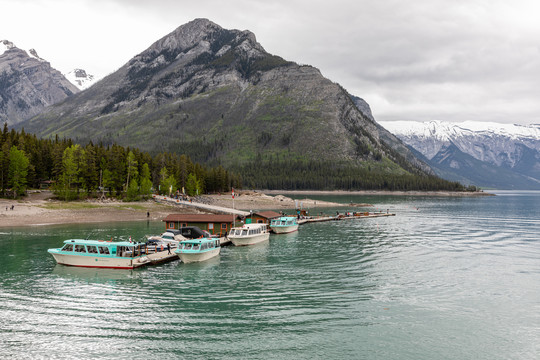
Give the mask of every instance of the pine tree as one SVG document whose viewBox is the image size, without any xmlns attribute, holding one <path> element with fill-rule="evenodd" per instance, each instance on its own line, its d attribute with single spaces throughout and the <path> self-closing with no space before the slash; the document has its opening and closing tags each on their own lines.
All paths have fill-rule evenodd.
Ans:
<svg viewBox="0 0 540 360">
<path fill-rule="evenodd" d="M 9 158 L 9 173 L 8 171 L 9 184 L 12 188 L 15 199 L 18 195 L 23 195 L 26 189 L 27 179 L 27 172 L 29 164 L 29 160 L 22 150 L 19 150 L 16 146 L 12 146 L 10 151 Z"/>
</svg>

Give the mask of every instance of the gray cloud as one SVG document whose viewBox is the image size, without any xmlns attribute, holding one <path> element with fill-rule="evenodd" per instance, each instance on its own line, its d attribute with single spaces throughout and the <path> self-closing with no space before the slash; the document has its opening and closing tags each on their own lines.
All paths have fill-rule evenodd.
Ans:
<svg viewBox="0 0 540 360">
<path fill-rule="evenodd" d="M 378 120 L 471 120 L 525 123 L 539 122 L 540 94 L 535 80 L 540 77 L 540 24 L 536 18 L 540 8 L 533 0 L 495 1 L 471 0 L 416 0 L 408 2 L 393 0 L 369 1 L 324 1 L 290 0 L 262 1 L 232 0 L 228 1 L 204 0 L 194 2 L 167 0 L 99 0 L 92 2 L 72 0 L 51 0 L 46 7 L 39 7 L 39 0 L 21 0 L 18 9 L 41 11 L 32 21 L 20 26 L 15 23 L 0 24 L 0 35 L 9 25 L 13 35 L 8 38 L 17 43 L 16 35 L 25 35 L 39 43 L 33 45 L 41 55 L 55 64 L 77 63 L 77 57 L 85 59 L 88 72 L 94 69 L 103 75 L 114 70 L 175 28 L 197 17 L 205 17 L 224 27 L 252 31 L 267 51 L 296 62 L 316 66 L 327 77 L 339 83 L 352 93 L 365 98 L 371 105 Z M 49 23 L 59 13 L 67 19 L 65 32 Z M 15 8 L 14 2 L 0 0 L 1 9 Z M 51 42 L 70 41 L 70 52 Z M 82 12 L 75 16 L 72 12 L 78 9 Z M 77 35 L 78 43 L 71 38 Z"/>
</svg>

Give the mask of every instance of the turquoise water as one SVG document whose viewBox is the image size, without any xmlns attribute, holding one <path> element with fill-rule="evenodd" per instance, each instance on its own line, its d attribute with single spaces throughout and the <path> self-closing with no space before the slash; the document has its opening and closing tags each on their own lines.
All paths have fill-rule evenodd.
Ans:
<svg viewBox="0 0 540 360">
<path fill-rule="evenodd" d="M 540 351 L 540 192 L 499 192 L 497 197 L 463 198 L 326 196 L 319 198 L 346 203 L 372 202 L 376 208 L 397 213 L 393 217 L 331 222 L 303 225 L 297 233 L 272 236 L 268 243 L 250 247 L 224 247 L 219 258 L 200 265 L 175 262 L 133 271 L 73 268 L 57 265 L 46 250 L 74 237 L 123 240 L 163 232 L 162 222 L 119 223 L 0 229 L 0 301 L 2 305 L 0 320 L 0 356 L 18 358 L 99 358 L 132 359 L 161 358 L 220 359 L 240 358 L 255 359 L 537 359 Z M 311 209 L 311 213 L 345 211 L 341 209 Z"/>
</svg>

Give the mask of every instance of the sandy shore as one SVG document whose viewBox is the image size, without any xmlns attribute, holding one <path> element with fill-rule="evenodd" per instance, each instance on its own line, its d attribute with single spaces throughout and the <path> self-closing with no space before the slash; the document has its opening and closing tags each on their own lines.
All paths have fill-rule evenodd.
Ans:
<svg viewBox="0 0 540 360">
<path fill-rule="evenodd" d="M 18 200 L 0 199 L 0 228 L 34 225 L 45 225 L 75 223 L 85 223 L 102 222 L 125 221 L 146 220 L 149 211 L 151 220 L 160 220 L 170 213 L 175 212 L 170 206 L 158 204 L 152 201 L 129 203 L 114 201 L 95 202 L 83 201 L 66 203 L 53 200 L 51 192 L 43 192 L 39 193 L 33 193 L 22 199 Z"/>
<path fill-rule="evenodd" d="M 45 191 L 32 193 L 20 200 L 0 199 L 0 228 L 34 225 L 43 225 L 77 223 L 88 223 L 147 220 L 147 211 L 150 215 L 149 220 L 161 220 L 171 213 L 202 213 L 193 207 L 177 206 L 157 203 L 152 200 L 132 203 L 116 201 L 83 201 L 66 203 L 55 200 L 50 192 Z M 420 196 L 480 196 L 493 195 L 486 193 L 418 192 L 336 191 L 263 191 L 239 191 L 234 200 L 234 207 L 245 211 L 278 210 L 295 209 L 296 203 L 306 209 L 343 206 L 366 207 L 371 204 L 345 204 L 308 199 L 309 195 L 395 195 Z M 225 194 L 203 195 L 198 200 L 205 203 L 229 208 L 233 206 L 232 198 L 230 193 Z M 300 195 L 304 197 L 296 202 L 285 195 L 289 194 Z"/>
<path fill-rule="evenodd" d="M 161 220 L 171 213 L 199 213 L 203 212 L 192 207 L 188 207 L 155 203 L 152 199 L 145 202 L 94 201 L 62 202 L 53 199 L 53 195 L 49 191 L 34 192 L 22 199 L 18 200 L 0 199 L 0 228 L 34 225 L 44 225 L 78 223 L 88 223 L 147 220 L 147 211 L 150 215 L 149 220 Z M 245 191 L 237 194 L 234 205 L 236 209 L 248 210 L 295 209 L 295 201 L 284 196 L 271 196 L 258 192 Z M 206 195 L 199 197 L 204 203 L 227 207 L 232 207 L 232 198 L 230 193 L 220 195 Z M 305 199 L 301 201 L 304 208 L 342 206 L 342 204 Z"/>
<path fill-rule="evenodd" d="M 241 191 L 236 194 L 234 201 L 234 208 L 248 211 L 251 210 L 288 209 L 294 209 L 297 205 L 307 209 L 317 207 L 335 207 L 344 206 L 344 204 L 310 199 L 306 197 L 297 201 L 283 195 L 271 195 L 258 191 Z M 217 195 L 215 194 L 202 196 L 203 199 L 207 199 L 210 204 L 231 208 L 233 204 L 231 193 Z M 368 204 L 357 204 L 357 206 L 371 206 Z"/>
</svg>

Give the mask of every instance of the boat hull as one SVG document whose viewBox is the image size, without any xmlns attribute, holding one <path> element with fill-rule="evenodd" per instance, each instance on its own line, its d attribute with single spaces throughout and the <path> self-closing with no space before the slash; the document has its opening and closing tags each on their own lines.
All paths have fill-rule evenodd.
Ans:
<svg viewBox="0 0 540 360">
<path fill-rule="evenodd" d="M 182 262 L 187 263 L 200 262 L 208 260 L 219 255 L 220 253 L 220 249 L 219 247 L 207 251 L 201 252 L 178 252 L 177 254 L 181 260 Z"/>
<path fill-rule="evenodd" d="M 104 257 L 86 256 L 66 254 L 50 252 L 58 264 L 70 266 L 82 267 L 97 268 L 131 269 L 146 265 L 149 262 L 142 258 L 132 258 L 110 257 Z"/>
<path fill-rule="evenodd" d="M 233 236 L 229 236 L 230 239 L 232 243 L 236 246 L 243 246 L 252 245 L 263 242 L 269 239 L 269 233 L 263 233 L 253 236 L 241 236 L 237 237 Z"/>
<path fill-rule="evenodd" d="M 274 233 L 279 234 L 290 233 L 298 230 L 298 224 L 294 225 L 286 226 L 272 226 L 270 227 Z"/>
</svg>

